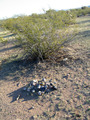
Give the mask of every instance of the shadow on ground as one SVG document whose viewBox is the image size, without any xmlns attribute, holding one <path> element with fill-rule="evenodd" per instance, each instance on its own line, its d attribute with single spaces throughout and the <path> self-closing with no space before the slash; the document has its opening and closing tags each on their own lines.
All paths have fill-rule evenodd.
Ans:
<svg viewBox="0 0 90 120">
<path fill-rule="evenodd" d="M 68 58 L 68 60 L 69 61 L 66 61 L 60 60 L 60 57 L 58 61 L 57 58 L 55 62 L 57 63 L 52 63 L 52 60 L 51 62 L 49 61 L 44 64 L 44 67 L 42 62 L 39 66 L 38 61 L 31 62 L 28 60 L 16 60 L 8 62 L 6 61 L 8 60 L 3 60 L 1 66 L 2 66 L 0 70 L 0 80 L 4 80 L 8 81 L 12 80 L 17 82 L 23 78 L 25 77 L 26 80 L 28 77 L 33 77 L 31 78 L 35 79 L 35 75 L 38 75 L 39 78 L 42 78 L 42 72 L 43 74 L 45 70 L 51 70 L 51 68 L 52 66 L 55 71 L 55 67 L 58 67 L 58 65 L 61 69 L 61 67 L 65 67 L 71 69 L 72 71 L 74 70 L 73 66 L 75 66 L 75 68 L 82 64 L 84 65 L 84 61 L 82 59 L 78 58 L 77 58 L 74 60 L 70 58 L 69 59 L 67 54 L 67 56 L 64 56 Z"/>
<path fill-rule="evenodd" d="M 83 24 L 90 23 L 90 20 L 86 20 L 78 22 L 78 24 Z"/>
<path fill-rule="evenodd" d="M 23 90 L 24 87 L 27 87 L 25 86 L 23 87 L 22 87 L 19 89 L 15 90 L 15 91 L 8 94 L 8 97 L 12 97 L 12 99 L 11 103 L 16 101 L 20 99 L 23 101 L 21 102 L 25 101 L 38 99 L 39 96 L 35 93 L 31 95 L 30 94 L 29 92 Z"/>
<path fill-rule="evenodd" d="M 1 35 L 6 35 L 2 38 L 6 38 L 15 36 L 17 34 L 13 34 L 7 35 L 3 34 Z"/>
<path fill-rule="evenodd" d="M 19 81 L 19 79 L 21 76 L 26 77 L 27 77 L 31 74 L 32 75 L 35 70 L 35 66 L 37 65 L 37 61 L 33 62 L 31 62 L 24 60 L 15 60 L 8 62 L 10 61 L 4 60 L 3 60 L 1 65 L 0 74 L 0 79 L 3 80 L 8 80 L 9 81 L 10 80 Z M 12 79 L 9 79 L 10 76 Z M 24 73 L 25 68 L 26 70 Z"/>
<path fill-rule="evenodd" d="M 82 35 L 84 37 L 90 37 L 90 30 L 87 31 L 79 32 L 79 35 Z"/>
<path fill-rule="evenodd" d="M 54 91 L 58 90 L 56 86 L 50 82 L 49 88 L 45 89 L 45 86 L 39 89 L 38 87 L 37 89 L 37 85 L 35 86 L 32 85 L 30 90 L 29 87 L 30 89 L 30 83 L 12 92 L 8 94 L 7 93 L 8 97 L 12 97 L 12 99 L 11 103 L 20 99 L 23 101 L 21 102 L 29 100 L 33 100 L 34 98 L 34 100 L 39 98 L 39 96 L 40 96 L 38 92 L 45 92 L 40 95 L 42 96 L 46 94 L 48 94 Z M 34 90 L 35 90 L 35 92 L 31 92 Z M 17 87 L 19 84 L 18 82 Z M 29 92 L 28 90 L 29 88 Z"/>
<path fill-rule="evenodd" d="M 7 48 L 1 49 L 0 52 L 4 52 L 10 50 L 17 48 L 21 47 L 19 46 L 21 45 L 15 45 L 15 46 Z"/>
</svg>

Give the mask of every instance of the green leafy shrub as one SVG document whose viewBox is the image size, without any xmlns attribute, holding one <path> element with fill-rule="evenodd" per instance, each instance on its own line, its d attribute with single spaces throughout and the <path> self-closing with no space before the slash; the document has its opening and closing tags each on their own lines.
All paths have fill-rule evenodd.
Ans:
<svg viewBox="0 0 90 120">
<path fill-rule="evenodd" d="M 3 22 L 3 26 L 8 29 L 17 34 L 18 43 L 22 45 L 22 47 L 25 51 L 25 55 L 30 57 L 31 59 L 35 59 L 39 58 L 40 59 L 44 59 L 48 58 L 58 50 L 63 42 L 64 41 L 66 40 L 69 34 L 70 33 L 66 32 L 66 27 L 67 27 L 72 24 L 75 23 L 75 17 L 72 13 L 71 11 L 57 11 L 53 10 L 49 9 L 51 10 L 46 11 L 46 13 L 42 14 L 33 14 L 30 16 L 24 16 L 15 18 L 11 18 L 6 20 Z"/>
</svg>

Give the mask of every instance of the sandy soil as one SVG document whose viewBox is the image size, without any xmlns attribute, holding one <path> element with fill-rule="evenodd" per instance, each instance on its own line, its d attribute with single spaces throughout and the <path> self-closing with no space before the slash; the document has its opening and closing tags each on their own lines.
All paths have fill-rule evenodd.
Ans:
<svg viewBox="0 0 90 120">
<path fill-rule="evenodd" d="M 31 63 L 28 61 L 17 61 L 17 57 L 19 56 L 19 51 L 20 51 L 19 47 L 12 43 L 11 39 L 5 44 L 0 43 L 0 120 L 89 120 L 90 118 L 90 84 L 89 79 L 90 81 L 90 16 L 87 16 L 83 17 L 77 18 L 77 22 L 79 33 L 75 36 L 73 40 L 67 43 L 62 50 L 62 51 L 59 56 L 63 56 L 62 57 L 55 60 L 59 61 L 57 65 L 49 64 L 45 62 L 43 63 L 36 63 L 38 62 Z M 51 81 L 56 82 L 56 84 L 58 89 L 55 91 L 49 93 L 42 96 L 30 96 L 27 94 L 22 92 L 23 87 L 28 84 L 31 80 L 38 79 L 36 80 L 41 80 L 44 76 L 48 82 L 51 78 L 53 80 Z M 17 100 L 18 95 L 21 95 L 20 99 Z M 64 58 L 67 58 L 67 61 L 63 61 Z M 8 36 L 7 34 L 7 37 L 11 37 L 10 35 Z"/>
</svg>

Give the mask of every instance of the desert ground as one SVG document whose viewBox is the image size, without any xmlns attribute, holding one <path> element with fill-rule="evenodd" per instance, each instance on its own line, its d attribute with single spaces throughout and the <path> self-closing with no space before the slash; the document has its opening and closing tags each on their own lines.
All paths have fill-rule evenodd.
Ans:
<svg viewBox="0 0 90 120">
<path fill-rule="evenodd" d="M 90 16 L 83 16 L 76 19 L 78 32 L 73 39 L 64 44 L 63 48 L 61 50 L 57 59 L 55 59 L 57 63 L 58 64 L 51 62 L 31 62 L 28 60 L 20 60 L 18 59 L 20 56 L 22 52 L 20 46 L 16 45 L 14 35 L 8 31 L 6 31 L 2 29 L 0 29 L 0 37 L 4 37 L 4 41 L 0 42 L 0 120 L 90 120 L 90 81 L 89 83 L 90 77 Z M 40 80 L 45 77 L 47 81 L 53 80 L 51 81 L 55 83 L 56 87 L 57 85 L 57 90 L 45 94 L 41 96 L 31 96 L 26 93 L 23 93 L 22 89 L 25 86 L 31 81 L 36 79 Z M 20 99 L 17 99 L 19 95 L 20 95 Z M 63 59 L 67 58 L 67 60 L 66 61 Z"/>
</svg>

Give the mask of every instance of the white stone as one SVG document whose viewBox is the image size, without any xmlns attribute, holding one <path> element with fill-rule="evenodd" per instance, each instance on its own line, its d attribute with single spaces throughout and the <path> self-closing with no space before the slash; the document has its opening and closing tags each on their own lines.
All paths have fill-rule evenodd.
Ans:
<svg viewBox="0 0 90 120">
<path fill-rule="evenodd" d="M 32 90 L 33 94 L 35 91 L 36 90 Z"/>
<path fill-rule="evenodd" d="M 38 95 L 41 95 L 41 91 L 38 91 Z"/>
<path fill-rule="evenodd" d="M 63 61 L 67 61 L 68 59 L 69 58 L 64 58 Z"/>
</svg>

